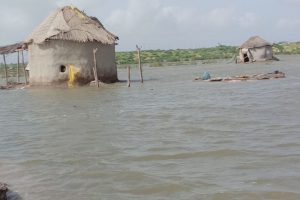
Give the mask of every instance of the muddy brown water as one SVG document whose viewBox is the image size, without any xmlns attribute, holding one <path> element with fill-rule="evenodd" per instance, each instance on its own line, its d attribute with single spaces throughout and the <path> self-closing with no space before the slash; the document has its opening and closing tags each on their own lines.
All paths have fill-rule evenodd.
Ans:
<svg viewBox="0 0 300 200">
<path fill-rule="evenodd" d="M 138 69 L 132 69 L 133 84 L 131 88 L 126 88 L 126 82 L 106 86 L 102 88 L 73 88 L 69 89 L 55 88 L 37 88 L 0 91 L 0 181 L 8 183 L 12 189 L 26 200 L 37 199 L 41 200 L 58 199 L 70 200 L 77 199 L 120 199 L 124 200 L 141 199 L 147 200 L 160 199 L 216 199 L 220 200 L 243 199 L 300 199 L 299 185 L 300 181 L 300 56 L 282 56 L 279 62 L 239 65 L 222 63 L 191 66 L 174 66 L 154 68 L 144 67 L 144 85 L 138 82 Z M 288 78 L 260 81 L 248 81 L 233 83 L 213 83 L 193 81 L 196 76 L 200 76 L 205 71 L 209 71 L 212 76 L 225 76 L 271 72 L 277 70 L 286 72 Z M 119 78 L 126 80 L 127 74 L 126 69 L 119 69 Z"/>
</svg>

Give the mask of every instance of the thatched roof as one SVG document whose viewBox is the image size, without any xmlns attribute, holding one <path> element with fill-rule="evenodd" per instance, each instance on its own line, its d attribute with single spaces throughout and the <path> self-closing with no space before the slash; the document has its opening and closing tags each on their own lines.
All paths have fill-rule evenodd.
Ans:
<svg viewBox="0 0 300 200">
<path fill-rule="evenodd" d="M 244 44 L 242 44 L 240 48 L 244 48 L 248 49 L 261 47 L 266 46 L 272 46 L 271 43 L 270 43 L 258 36 L 252 36 L 254 37 L 250 37 Z"/>
<path fill-rule="evenodd" d="M 26 42 L 31 44 L 31 42 L 40 44 L 48 40 L 68 40 L 80 42 L 87 42 L 92 41 L 99 42 L 105 44 L 115 44 L 116 40 L 119 38 L 108 31 L 107 31 L 97 18 L 88 16 L 82 11 L 74 7 L 67 6 L 57 10 L 48 16 L 31 34 L 27 37 Z"/>
<path fill-rule="evenodd" d="M 21 43 L 18 43 L 10 45 L 0 47 L 0 55 L 5 54 L 13 53 L 19 50 L 26 49 L 27 49 L 27 47 L 23 42 L 19 42 Z"/>
</svg>

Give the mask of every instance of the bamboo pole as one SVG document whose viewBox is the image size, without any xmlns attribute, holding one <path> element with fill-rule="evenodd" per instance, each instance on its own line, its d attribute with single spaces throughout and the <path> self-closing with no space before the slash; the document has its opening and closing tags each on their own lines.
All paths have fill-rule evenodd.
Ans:
<svg viewBox="0 0 300 200">
<path fill-rule="evenodd" d="M 24 50 L 23 49 L 21 53 L 22 59 L 22 63 L 24 72 L 25 82 L 26 86 L 28 84 L 27 77 L 26 69 L 24 59 L 24 52 L 23 54 Z"/>
<path fill-rule="evenodd" d="M 98 49 L 97 48 L 93 50 L 94 62 L 94 68 L 93 68 L 95 80 L 97 86 L 99 89 L 99 83 L 97 69 L 97 68 L 96 53 Z"/>
<path fill-rule="evenodd" d="M 7 67 L 6 61 L 5 54 L 3 54 L 4 65 L 5 69 L 5 75 L 6 81 L 6 85 L 8 85 L 8 80 Z"/>
<path fill-rule="evenodd" d="M 138 45 L 136 45 L 138 56 L 138 62 L 140 74 L 140 80 L 142 84 L 143 82 L 143 75 L 141 61 L 141 49 L 142 48 L 138 47 Z"/>
<path fill-rule="evenodd" d="M 20 82 L 19 73 L 20 57 L 20 54 L 18 50 L 17 52 L 18 56 L 17 69 L 17 83 L 19 83 Z"/>
<path fill-rule="evenodd" d="M 127 86 L 130 87 L 131 85 L 130 75 L 131 71 L 130 66 L 127 67 L 128 71 L 128 75 Z"/>
</svg>

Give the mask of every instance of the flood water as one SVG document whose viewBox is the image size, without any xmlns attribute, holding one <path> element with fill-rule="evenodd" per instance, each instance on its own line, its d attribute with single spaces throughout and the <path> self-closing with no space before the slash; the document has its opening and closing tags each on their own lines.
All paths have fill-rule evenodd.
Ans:
<svg viewBox="0 0 300 200">
<path fill-rule="evenodd" d="M 139 84 L 138 69 L 132 69 L 133 77 L 132 87 L 128 88 L 126 82 L 106 86 L 102 88 L 37 88 L 0 91 L 0 182 L 5 182 L 25 200 L 37 199 L 42 200 L 56 199 L 71 200 L 78 199 L 97 200 L 101 199 L 108 200 L 114 199 L 123 200 L 141 199 L 145 200 L 202 199 L 227 200 L 238 199 L 275 199 L 296 200 L 300 199 L 300 62 L 300 56 L 283 56 L 279 62 L 240 65 L 223 63 L 189 66 L 174 66 L 154 68 L 144 67 L 144 84 Z M 216 83 L 193 81 L 196 76 L 201 76 L 204 71 L 209 71 L 212 76 L 224 76 L 273 72 L 279 70 L 286 73 L 287 78 L 270 80 L 229 83 L 220 82 Z M 126 69 L 119 69 L 119 79 L 127 80 Z"/>
</svg>

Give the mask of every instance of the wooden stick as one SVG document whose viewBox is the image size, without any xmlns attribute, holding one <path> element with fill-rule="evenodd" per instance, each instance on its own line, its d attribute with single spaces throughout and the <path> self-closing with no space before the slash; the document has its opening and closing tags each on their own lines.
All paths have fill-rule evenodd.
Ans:
<svg viewBox="0 0 300 200">
<path fill-rule="evenodd" d="M 138 62 L 140 74 L 140 80 L 142 84 L 143 82 L 143 75 L 142 71 L 141 58 L 141 48 L 137 46 L 139 45 L 136 45 L 138 56 Z"/>
<path fill-rule="evenodd" d="M 20 81 L 19 78 L 19 72 L 20 58 L 20 54 L 18 50 L 17 54 L 18 52 L 18 56 L 17 69 L 17 83 L 21 82 Z"/>
<path fill-rule="evenodd" d="M 24 59 L 24 55 L 23 51 L 24 51 L 23 49 L 21 53 L 22 59 L 22 63 L 24 72 L 25 80 L 25 84 L 27 85 L 28 84 L 27 77 L 26 69 Z"/>
<path fill-rule="evenodd" d="M 131 84 L 130 75 L 131 71 L 130 66 L 127 67 L 128 71 L 128 76 L 127 85 L 129 88 Z"/>
<path fill-rule="evenodd" d="M 6 85 L 8 85 L 8 79 L 7 68 L 6 61 L 5 54 L 3 54 L 4 65 L 5 69 L 5 75 L 6 81 Z"/>
<path fill-rule="evenodd" d="M 97 68 L 96 53 L 98 49 L 97 48 L 93 50 L 94 62 L 94 68 L 93 68 L 95 80 L 96 83 L 98 88 L 99 88 L 99 83 L 97 69 Z"/>
</svg>

